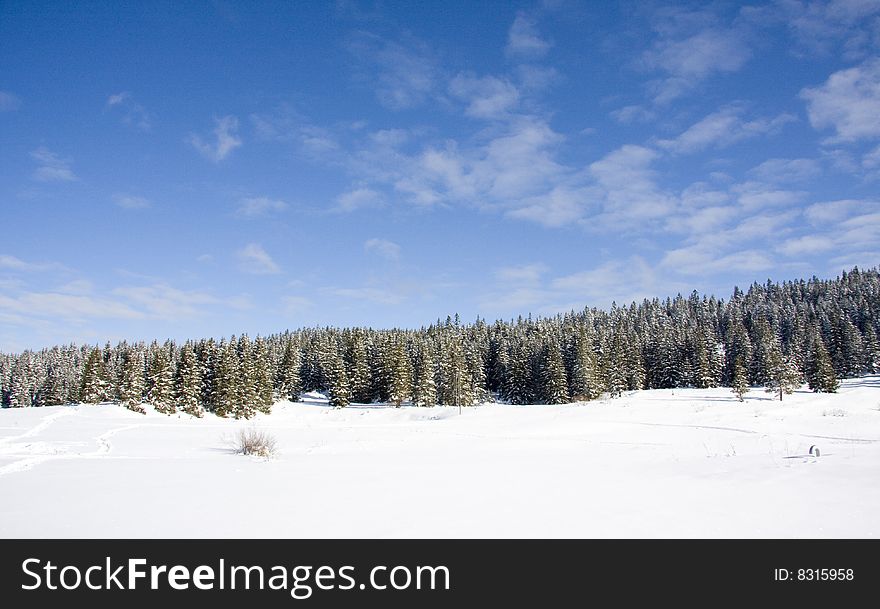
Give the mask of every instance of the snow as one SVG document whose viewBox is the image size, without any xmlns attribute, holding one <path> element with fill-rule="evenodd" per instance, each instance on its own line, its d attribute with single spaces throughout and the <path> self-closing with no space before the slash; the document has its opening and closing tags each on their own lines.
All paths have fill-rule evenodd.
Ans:
<svg viewBox="0 0 880 609">
<path fill-rule="evenodd" d="M 462 409 L 355 405 L 339 410 L 329 408 L 320 394 L 308 394 L 301 403 L 276 403 L 272 414 L 248 421 L 161 415 L 151 409 L 143 416 L 112 404 L 1 410 L 0 422 L 0 537 L 242 537 L 347 538 L 694 537 L 698 538 L 787 537 L 877 538 L 880 528 L 880 375 L 844 381 L 837 394 L 814 394 L 803 388 L 783 401 L 756 388 L 740 404 L 727 388 L 635 391 L 618 399 L 559 406 L 486 405 Z M 269 460 L 234 454 L 229 441 L 239 429 L 252 426 L 272 432 L 281 452 Z M 820 458 L 808 454 L 812 444 L 821 450 Z"/>
</svg>

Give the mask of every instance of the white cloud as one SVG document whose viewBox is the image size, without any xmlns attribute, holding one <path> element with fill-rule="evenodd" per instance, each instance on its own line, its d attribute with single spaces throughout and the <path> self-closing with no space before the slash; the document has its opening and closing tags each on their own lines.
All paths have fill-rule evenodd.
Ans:
<svg viewBox="0 0 880 609">
<path fill-rule="evenodd" d="M 381 104 L 393 110 L 402 110 L 412 108 L 424 102 L 434 90 L 438 76 L 434 61 L 426 45 L 410 37 L 399 42 L 387 40 L 373 34 L 362 32 L 351 43 L 351 50 L 359 60 L 369 62 L 373 72 L 363 78 L 375 88 L 375 95 Z"/>
<path fill-rule="evenodd" d="M 750 175 L 766 183 L 774 184 L 781 183 L 798 183 L 807 181 L 820 175 L 821 169 L 818 162 L 812 159 L 801 158 L 797 159 L 782 159 L 776 158 L 768 160 L 749 170 Z"/>
<path fill-rule="evenodd" d="M 811 255 L 828 251 L 834 248 L 834 242 L 831 238 L 820 235 L 808 235 L 800 237 L 786 240 L 776 249 L 787 256 L 794 256 Z"/>
<path fill-rule="evenodd" d="M 65 268 L 61 265 L 56 263 L 37 263 L 27 262 L 11 255 L 0 254 L 0 269 L 7 269 L 16 271 L 31 272 L 38 272 L 54 270 L 61 270 Z"/>
<path fill-rule="evenodd" d="M 714 25 L 704 25 L 694 31 L 693 27 L 680 28 L 660 24 L 661 36 L 651 49 L 643 54 L 642 59 L 644 65 L 667 73 L 668 77 L 655 84 L 654 102 L 660 104 L 669 103 L 714 74 L 736 72 L 750 59 L 752 54 L 745 30 L 735 25 L 730 27 Z M 688 22 L 676 14 L 675 21 Z M 704 22 L 704 18 L 696 18 L 696 22 Z"/>
<path fill-rule="evenodd" d="M 204 156 L 215 162 L 219 162 L 223 160 L 235 149 L 242 145 L 242 141 L 237 135 L 239 125 L 236 117 L 230 115 L 214 119 L 215 125 L 213 132 L 215 139 L 213 143 L 206 142 L 202 137 L 196 134 L 191 134 L 188 140 L 190 144 Z"/>
<path fill-rule="evenodd" d="M 867 211 L 878 206 L 877 202 L 853 199 L 848 199 L 844 200 L 840 200 L 816 203 L 805 209 L 804 214 L 809 221 L 815 225 L 835 225 L 850 217 L 857 211 Z"/>
<path fill-rule="evenodd" d="M 588 189 L 563 187 L 554 187 L 549 193 L 527 198 L 521 201 L 522 206 L 508 212 L 508 216 L 532 221 L 548 227 L 560 227 L 573 224 L 582 218 L 594 193 Z"/>
<path fill-rule="evenodd" d="M 361 208 L 378 206 L 383 203 L 383 198 L 379 192 L 369 188 L 358 188 L 339 195 L 336 199 L 337 209 L 347 212 L 354 211 Z"/>
<path fill-rule="evenodd" d="M 507 117 L 519 102 L 519 93 L 516 87 L 509 82 L 493 76 L 477 77 L 472 74 L 463 73 L 458 75 L 451 81 L 449 89 L 452 95 L 467 102 L 466 114 L 475 118 L 496 119 Z"/>
<path fill-rule="evenodd" d="M 525 265 L 506 267 L 497 270 L 495 273 L 497 279 L 504 283 L 518 285 L 527 284 L 529 285 L 538 283 L 549 270 L 546 265 L 539 263 L 534 263 Z"/>
<path fill-rule="evenodd" d="M 557 299 L 580 302 L 580 306 L 609 306 L 613 301 L 622 304 L 649 297 L 656 296 L 657 273 L 641 256 L 634 255 L 616 260 L 605 262 L 591 269 L 570 274 L 553 279 L 550 284 L 553 289 L 558 292 Z"/>
<path fill-rule="evenodd" d="M 105 104 L 106 108 L 111 109 L 117 112 L 121 112 L 121 119 L 123 124 L 134 127 L 142 131 L 149 131 L 152 127 L 152 121 L 150 115 L 142 105 L 135 101 L 129 92 L 121 92 L 109 96 Z"/>
<path fill-rule="evenodd" d="M 876 48 L 878 17 L 880 13 L 880 3 L 875 0 L 848 0 L 808 1 L 804 2 L 788 0 L 776 4 L 794 35 L 797 54 L 816 54 L 825 55 L 832 52 L 836 44 L 843 42 L 842 55 L 849 59 L 861 57 L 870 52 L 872 47 Z"/>
<path fill-rule="evenodd" d="M 118 206 L 124 209 L 134 210 L 139 209 L 144 209 L 150 207 L 151 205 L 150 201 L 145 198 L 141 197 L 124 194 L 117 194 L 113 196 L 113 202 Z"/>
<path fill-rule="evenodd" d="M 76 181 L 78 178 L 70 167 L 72 161 L 60 157 L 50 150 L 45 147 L 40 147 L 31 152 L 31 157 L 40 165 L 33 173 L 33 178 L 39 181 L 45 182 L 58 181 Z"/>
<path fill-rule="evenodd" d="M 218 299 L 204 292 L 181 290 L 165 284 L 160 283 L 155 285 L 115 288 L 112 293 L 125 299 L 139 308 L 145 315 L 156 318 L 171 320 L 187 317 L 194 317 L 202 313 L 204 306 L 219 303 Z"/>
<path fill-rule="evenodd" d="M 256 243 L 252 243 L 237 251 L 237 257 L 239 261 L 239 267 L 242 271 L 253 274 L 276 274 L 280 272 L 280 268 L 262 246 Z"/>
<path fill-rule="evenodd" d="M 837 135 L 829 141 L 836 142 L 849 142 L 880 137 L 880 58 L 874 58 L 854 67 L 833 73 L 822 86 L 814 88 L 804 88 L 799 95 L 807 102 L 809 119 L 813 127 L 817 129 L 833 128 Z"/>
<path fill-rule="evenodd" d="M 8 112 L 18 110 L 21 106 L 21 100 L 13 94 L 5 91 L 0 91 L 0 112 Z"/>
<path fill-rule="evenodd" d="M 250 198 L 245 198 L 239 201 L 237 212 L 239 215 L 251 217 L 266 215 L 275 212 L 282 212 L 288 208 L 288 204 L 281 200 L 272 199 L 265 197 L 254 197 Z"/>
<path fill-rule="evenodd" d="M 595 180 L 602 193 L 602 212 L 599 216 L 597 226 L 602 225 L 643 227 L 652 220 L 668 216 L 676 208 L 676 201 L 671 195 L 662 191 L 656 183 L 657 173 L 652 167 L 653 162 L 660 157 L 658 152 L 645 147 L 633 145 L 624 145 L 589 166 L 589 173 Z"/>
<path fill-rule="evenodd" d="M 807 192 L 780 189 L 761 182 L 748 181 L 732 186 L 731 191 L 736 197 L 740 205 L 747 210 L 754 210 L 769 207 L 786 207 L 800 203 L 807 196 Z"/>
<path fill-rule="evenodd" d="M 653 120 L 656 115 L 653 111 L 648 109 L 641 105 L 627 105 L 611 112 L 610 115 L 613 119 L 622 124 L 643 123 Z"/>
<path fill-rule="evenodd" d="M 367 287 L 362 287 L 358 288 L 325 288 L 323 291 L 337 297 L 351 300 L 366 301 L 380 304 L 391 305 L 400 304 L 404 299 L 402 295 L 391 290 L 379 288 Z"/>
<path fill-rule="evenodd" d="M 314 304 L 310 299 L 300 296 L 288 296 L 281 299 L 286 314 L 291 315 L 299 315 L 310 309 Z"/>
<path fill-rule="evenodd" d="M 743 109 L 741 105 L 733 104 L 709 115 L 690 127 L 674 139 L 658 140 L 657 145 L 672 152 L 683 154 L 696 152 L 709 147 L 725 147 L 739 141 L 776 132 L 785 124 L 796 120 L 794 116 L 786 113 L 781 114 L 771 119 L 761 118 L 749 121 L 741 119 Z"/>
<path fill-rule="evenodd" d="M 137 319 L 145 317 L 143 313 L 134 309 L 127 304 L 104 298 L 82 295 L 57 293 L 53 292 L 24 292 L 12 296 L 0 295 L 0 310 L 12 312 L 31 317 L 47 317 L 71 320 L 110 318 Z"/>
<path fill-rule="evenodd" d="M 508 41 L 505 51 L 509 56 L 523 58 L 532 58 L 544 56 L 553 44 L 541 37 L 537 29 L 535 21 L 523 12 L 519 10 L 508 33 Z"/>
<path fill-rule="evenodd" d="M 661 262 L 662 266 L 686 275 L 708 275 L 728 272 L 732 269 L 751 272 L 766 270 L 773 267 L 773 262 L 762 250 L 748 249 L 726 254 L 719 254 L 717 250 L 702 244 L 670 250 L 664 256 Z"/>
<path fill-rule="evenodd" d="M 124 102 L 130 98 L 130 93 L 126 92 L 120 92 L 122 93 L 114 94 L 110 95 L 106 103 L 107 106 L 116 106 Z"/>
<path fill-rule="evenodd" d="M 395 261 L 399 259 L 401 249 L 399 245 L 389 240 L 377 238 L 372 238 L 364 242 L 364 250 L 368 252 L 374 252 L 388 260 Z"/>
</svg>

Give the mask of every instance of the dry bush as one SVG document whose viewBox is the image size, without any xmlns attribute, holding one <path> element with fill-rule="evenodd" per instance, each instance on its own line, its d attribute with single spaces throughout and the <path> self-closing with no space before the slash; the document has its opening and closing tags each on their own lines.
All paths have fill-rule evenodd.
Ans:
<svg viewBox="0 0 880 609">
<path fill-rule="evenodd" d="M 234 441 L 234 447 L 236 452 L 244 455 L 250 455 L 268 458 L 272 456 L 276 453 L 276 439 L 268 432 L 254 428 L 240 429 Z"/>
</svg>

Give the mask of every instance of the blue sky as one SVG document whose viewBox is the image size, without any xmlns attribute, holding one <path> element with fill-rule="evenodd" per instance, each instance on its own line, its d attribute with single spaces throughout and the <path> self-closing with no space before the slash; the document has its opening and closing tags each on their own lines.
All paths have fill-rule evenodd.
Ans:
<svg viewBox="0 0 880 609">
<path fill-rule="evenodd" d="M 0 351 L 13 351 L 60 343 L 262 334 L 314 324 L 417 327 L 458 311 L 465 320 L 537 315 L 697 290 L 728 297 L 734 284 L 836 274 L 854 265 L 875 266 L 880 246 L 880 1 L 658 4 L 643 2 L 250 2 L 46 3 L 0 2 L 0 163 Z"/>
</svg>

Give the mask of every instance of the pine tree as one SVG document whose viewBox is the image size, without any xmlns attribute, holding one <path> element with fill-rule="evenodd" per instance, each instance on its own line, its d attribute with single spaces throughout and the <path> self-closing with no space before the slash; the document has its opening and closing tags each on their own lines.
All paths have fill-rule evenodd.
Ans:
<svg viewBox="0 0 880 609">
<path fill-rule="evenodd" d="M 530 371 L 531 366 L 529 353 L 522 339 L 514 339 L 508 358 L 508 371 L 503 386 L 503 397 L 512 404 L 528 404 L 533 402 L 535 397 L 532 390 L 531 376 Z"/>
<path fill-rule="evenodd" d="M 352 399 L 356 403 L 368 403 L 372 401 L 371 373 L 368 359 L 366 339 L 363 330 L 357 329 L 350 335 L 346 358 L 346 362 Z"/>
<path fill-rule="evenodd" d="M 143 414 L 147 413 L 142 404 L 143 404 L 146 386 L 145 371 L 145 362 L 143 352 L 138 349 L 129 349 L 125 355 L 122 368 L 122 376 L 120 390 L 120 401 L 127 409 Z"/>
<path fill-rule="evenodd" d="M 739 357 L 734 360 L 731 385 L 733 393 L 735 394 L 740 402 L 744 402 L 744 396 L 749 390 L 749 384 L 745 366 L 742 357 Z"/>
<path fill-rule="evenodd" d="M 177 407 L 182 411 L 196 417 L 203 417 L 204 410 L 201 400 L 201 388 L 202 384 L 201 371 L 194 348 L 190 343 L 186 343 L 182 349 L 175 380 L 175 388 Z"/>
<path fill-rule="evenodd" d="M 221 341 L 218 349 L 216 370 L 214 374 L 213 400 L 216 415 L 223 417 L 234 416 L 241 412 L 239 406 L 241 400 L 240 391 L 240 381 L 239 362 L 236 347 L 237 341 L 232 336 L 229 342 Z"/>
<path fill-rule="evenodd" d="M 396 340 L 386 354 L 386 362 L 385 367 L 388 377 L 389 401 L 397 407 L 410 398 L 412 391 L 412 369 L 402 341 Z"/>
<path fill-rule="evenodd" d="M 831 393 L 835 392 L 839 386 L 839 381 L 837 380 L 831 358 L 822 338 L 817 329 L 813 336 L 807 378 L 809 387 L 815 392 L 824 392 Z"/>
<path fill-rule="evenodd" d="M 289 340 L 285 344 L 283 356 L 280 363 L 278 369 L 276 384 L 279 389 L 279 395 L 282 399 L 294 402 L 299 401 L 299 395 L 301 391 L 301 379 L 300 375 L 301 363 L 300 351 L 297 345 L 293 341 Z"/>
<path fill-rule="evenodd" d="M 764 355 L 767 368 L 765 375 L 767 379 L 766 384 L 767 392 L 773 393 L 777 392 L 781 402 L 784 394 L 791 394 L 800 384 L 800 376 L 792 358 L 784 356 L 780 342 L 775 336 L 773 340 L 767 339 Z"/>
<path fill-rule="evenodd" d="M 549 341 L 542 351 L 541 374 L 544 391 L 544 403 L 551 404 L 560 404 L 569 402 L 568 385 L 562 357 L 558 344 L 554 341 Z"/>
<path fill-rule="evenodd" d="M 429 344 L 423 344 L 420 350 L 414 390 L 414 403 L 418 406 L 434 406 L 437 402 L 437 393 L 435 379 L 435 361 L 433 355 L 433 350 Z"/>
<path fill-rule="evenodd" d="M 154 351 L 148 375 L 148 399 L 158 412 L 166 414 L 172 414 L 177 411 L 174 402 L 174 392 L 173 373 L 167 352 L 164 348 L 159 348 Z"/>
<path fill-rule="evenodd" d="M 81 386 L 80 391 L 80 398 L 83 403 L 95 404 L 103 402 L 107 399 L 108 391 L 108 381 L 102 353 L 99 347 L 94 347 L 89 353 L 83 369 Z"/>
<path fill-rule="evenodd" d="M 252 365 L 251 380 L 255 401 L 254 405 L 257 410 L 265 414 L 269 414 L 274 401 L 273 396 L 273 390 L 272 377 L 267 345 L 264 338 L 259 337 L 254 341 L 251 358 Z"/>
<path fill-rule="evenodd" d="M 339 409 L 348 406 L 350 402 L 351 394 L 347 372 L 343 359 L 337 347 L 327 352 L 323 366 L 327 377 L 328 383 L 329 405 Z"/>
<path fill-rule="evenodd" d="M 591 337 L 583 328 L 579 333 L 574 345 L 572 361 L 572 367 L 570 389 L 570 393 L 573 399 L 579 401 L 591 400 L 599 397 L 604 389 Z"/>
</svg>

